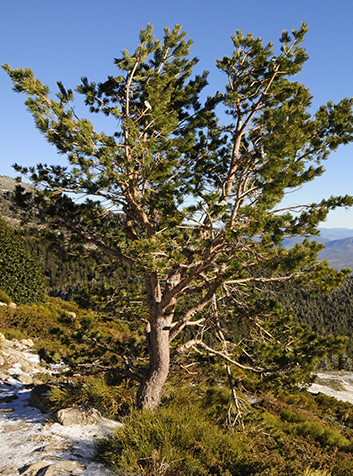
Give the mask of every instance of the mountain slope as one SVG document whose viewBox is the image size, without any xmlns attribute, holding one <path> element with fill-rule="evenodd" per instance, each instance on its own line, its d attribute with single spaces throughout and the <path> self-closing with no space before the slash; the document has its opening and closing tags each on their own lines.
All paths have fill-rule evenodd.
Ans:
<svg viewBox="0 0 353 476">
<path fill-rule="evenodd" d="M 353 268 L 353 229 L 343 228 L 335 228 L 331 229 L 327 228 L 320 228 L 320 236 L 312 236 L 308 239 L 325 244 L 325 248 L 319 253 L 318 258 L 320 260 L 326 259 L 332 268 L 340 270 L 345 267 Z M 292 238 L 283 240 L 283 245 L 286 249 L 290 249 L 292 247 L 298 242 L 302 242 L 304 238 Z"/>
<path fill-rule="evenodd" d="M 343 239 L 335 240 L 325 243 L 325 248 L 319 254 L 319 260 L 326 259 L 334 269 L 341 269 L 344 267 L 348 267 L 353 269 L 353 236 Z"/>
</svg>

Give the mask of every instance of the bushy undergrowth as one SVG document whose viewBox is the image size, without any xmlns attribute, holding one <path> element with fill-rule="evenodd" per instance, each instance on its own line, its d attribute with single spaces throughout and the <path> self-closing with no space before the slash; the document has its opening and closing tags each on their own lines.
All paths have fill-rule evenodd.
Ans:
<svg viewBox="0 0 353 476">
<path fill-rule="evenodd" d="M 14 309 L 4 306 L 0 307 L 0 330 L 8 337 L 31 337 L 35 342 L 36 349 L 43 360 L 47 362 L 58 362 L 62 360 L 76 369 L 83 373 L 100 367 L 117 367 L 119 356 L 126 347 L 136 345 L 139 339 L 140 331 L 129 329 L 126 324 L 103 315 L 99 315 L 89 310 L 80 309 L 76 303 L 63 301 L 57 298 L 49 298 L 46 303 L 27 305 L 21 305 Z"/>
<path fill-rule="evenodd" d="M 156 413 L 148 411 L 137 413 L 124 422 L 124 427 L 119 430 L 113 438 L 100 441 L 97 451 L 97 460 L 112 467 L 121 474 L 139 473 L 143 474 L 185 475 L 242 475 L 252 474 L 253 465 L 246 460 L 246 444 L 242 436 L 227 432 L 209 419 L 198 399 L 198 395 L 183 391 L 178 393 L 170 402 L 166 404 Z"/>
<path fill-rule="evenodd" d="M 264 394 L 262 405 L 243 413 L 244 426 L 227 426 L 225 417 L 231 403 L 231 394 L 224 388 L 207 389 L 200 387 L 176 389 L 157 412 L 135 413 L 124 421 L 124 425 L 113 437 L 101 440 L 97 448 L 97 460 L 114 469 L 119 474 L 130 474 L 176 476 L 204 476 L 208 475 L 231 476 L 245 475 L 292 476 L 347 476 L 353 474 L 352 438 L 353 432 L 340 422 L 341 403 L 333 404 L 329 420 L 325 411 L 330 400 L 312 396 L 304 392 L 275 398 L 272 394 Z M 353 411 L 351 404 L 349 410 Z"/>
<path fill-rule="evenodd" d="M 10 304 L 12 301 L 8 294 L 4 292 L 4 291 L 0 289 L 0 302 L 7 304 Z"/>
<path fill-rule="evenodd" d="M 76 405 L 87 404 L 91 404 L 100 410 L 107 418 L 113 418 L 131 413 L 135 403 L 134 393 L 135 391 L 131 382 L 125 382 L 119 385 L 110 384 L 108 377 L 95 377 L 91 376 L 84 380 L 81 379 L 80 384 L 54 388 L 49 397 L 50 399 L 57 407 L 64 408 Z"/>
<path fill-rule="evenodd" d="M 157 411 L 140 413 L 133 409 L 135 388 L 131 382 L 124 382 L 114 369 L 122 362 L 118 360 L 126 347 L 138 346 L 142 331 L 138 327 L 132 330 L 127 324 L 79 308 L 77 304 L 51 298 L 45 303 L 18 306 L 14 309 L 0 306 L 0 331 L 8 337 L 31 337 L 42 357 L 48 361 L 65 360 L 81 377 L 70 376 L 70 385 L 66 384 L 53 392 L 52 399 L 60 407 L 89 403 L 101 409 L 106 416 L 123 418 L 124 426 L 111 438 L 102 440 L 97 447 L 97 459 L 121 474 L 140 474 L 146 476 L 304 476 L 349 476 L 353 474 L 353 406 L 323 395 L 313 396 L 303 391 L 295 393 L 261 393 L 256 406 L 242 405 L 242 417 L 233 425 L 236 406 L 227 385 L 227 374 L 209 358 L 207 372 L 198 371 L 197 360 L 186 378 L 182 362 L 176 367 L 165 388 L 165 395 L 162 407 Z M 244 376 L 239 374 L 238 380 L 233 377 L 240 403 L 247 399 L 240 391 L 245 387 L 254 392 L 259 391 L 256 381 L 245 384 Z M 86 370 L 100 371 L 101 367 L 105 369 L 104 378 L 99 372 L 92 376 L 86 375 Z"/>
</svg>

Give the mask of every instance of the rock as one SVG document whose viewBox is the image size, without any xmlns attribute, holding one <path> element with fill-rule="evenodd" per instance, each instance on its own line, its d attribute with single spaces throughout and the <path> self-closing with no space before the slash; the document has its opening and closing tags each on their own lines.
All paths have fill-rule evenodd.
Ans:
<svg viewBox="0 0 353 476">
<path fill-rule="evenodd" d="M 67 442 L 58 441 L 54 441 L 36 449 L 34 452 L 43 453 L 58 453 L 68 452 L 72 451 L 73 447 L 73 445 Z"/>
<path fill-rule="evenodd" d="M 11 465 L 12 466 L 4 466 L 0 467 L 0 474 L 1 476 L 12 475 L 18 475 L 19 473 L 16 467 Z"/>
<path fill-rule="evenodd" d="M 25 422 L 21 422 L 17 425 L 13 425 L 3 426 L 3 433 L 8 433 L 18 431 L 22 429 L 27 427 L 28 426 Z"/>
<path fill-rule="evenodd" d="M 86 466 L 76 461 L 65 460 L 51 464 L 47 462 L 43 461 L 36 462 L 26 466 L 20 469 L 22 476 L 56 476 L 64 474 L 72 474 L 73 471 L 80 471 L 85 470 Z"/>
<path fill-rule="evenodd" d="M 30 375 L 24 373 L 19 375 L 18 374 L 17 378 L 21 383 L 25 385 L 29 385 L 32 384 L 33 379 L 32 378 Z"/>
<path fill-rule="evenodd" d="M 28 405 L 34 407 L 38 409 L 43 413 L 49 413 L 53 409 L 54 405 L 50 400 L 48 396 L 53 387 L 47 384 L 42 384 L 33 388 L 28 401 Z"/>
<path fill-rule="evenodd" d="M 27 347 L 33 347 L 34 345 L 34 341 L 33 343 L 32 339 L 21 339 L 21 344 Z"/>
<path fill-rule="evenodd" d="M 0 336 L 0 380 L 10 385 L 18 387 L 31 384 L 36 374 L 43 373 L 47 373 L 47 370 L 42 367 L 41 368 L 39 356 L 32 352 L 33 342 L 31 339 L 23 339 L 20 341 L 13 339 L 5 339 L 1 333 Z M 22 377 L 19 376 L 23 374 L 27 374 Z"/>
<path fill-rule="evenodd" d="M 55 417 L 58 423 L 64 426 L 75 425 L 88 425 L 95 424 L 101 421 L 103 417 L 98 410 L 81 405 L 81 406 L 74 407 L 60 410 L 56 413 Z"/>
<path fill-rule="evenodd" d="M 6 378 L 7 378 L 7 374 L 5 372 L 1 371 L 0 372 L 0 381 L 5 382 Z"/>
<path fill-rule="evenodd" d="M 80 471 L 85 470 L 86 466 L 76 461 L 74 461 L 65 460 L 53 464 L 48 467 L 45 471 L 41 472 L 40 476 L 55 476 L 63 474 L 72 474 L 73 471 Z"/>
<path fill-rule="evenodd" d="M 9 303 L 8 307 L 12 309 L 16 309 L 17 305 L 15 303 L 11 302 L 12 303 Z"/>
<path fill-rule="evenodd" d="M 26 466 L 20 469 L 20 473 L 24 476 L 35 476 L 39 474 L 40 471 L 42 475 L 43 474 L 41 470 L 49 467 L 49 462 L 40 461 Z"/>
<path fill-rule="evenodd" d="M 264 399 L 255 395 L 249 395 L 248 397 L 248 401 L 251 406 L 256 407 L 260 405 L 264 402 Z"/>
</svg>

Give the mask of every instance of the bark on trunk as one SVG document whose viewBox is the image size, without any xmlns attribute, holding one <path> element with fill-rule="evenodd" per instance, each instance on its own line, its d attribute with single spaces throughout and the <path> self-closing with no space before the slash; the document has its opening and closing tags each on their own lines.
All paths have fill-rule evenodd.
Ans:
<svg viewBox="0 0 353 476">
<path fill-rule="evenodd" d="M 158 407 L 161 403 L 162 389 L 169 373 L 170 358 L 169 341 L 169 336 L 170 324 L 169 319 L 159 316 L 151 320 L 150 330 L 147 330 L 147 336 L 150 359 L 149 365 L 145 370 L 142 382 L 137 395 L 137 404 L 140 409 L 153 409 Z"/>
</svg>

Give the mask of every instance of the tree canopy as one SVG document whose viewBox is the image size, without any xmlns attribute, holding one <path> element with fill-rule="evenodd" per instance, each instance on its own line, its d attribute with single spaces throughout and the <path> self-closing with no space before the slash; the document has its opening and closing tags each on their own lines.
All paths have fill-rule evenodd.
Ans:
<svg viewBox="0 0 353 476">
<path fill-rule="evenodd" d="M 207 85 L 207 72 L 194 76 L 192 71 L 198 59 L 189 57 L 192 43 L 178 24 L 172 30 L 165 28 L 163 40 L 155 40 L 151 24 L 141 31 L 138 46 L 132 54 L 127 51 L 115 63 L 119 73 L 97 84 L 84 77 L 75 91 L 82 95 L 91 113 L 104 114 L 116 131 L 111 134 L 97 131 L 90 119 L 77 117 L 74 102 L 74 93 L 59 81 L 56 99 L 29 69 L 13 69 L 7 65 L 2 66 L 12 79 L 15 91 L 27 94 L 26 105 L 33 116 L 37 127 L 67 160 L 65 165 L 40 164 L 31 168 L 14 167 L 37 184 L 45 217 L 54 226 L 65 227 L 117 263 L 126 262 L 143 278 L 145 290 L 136 319 L 146 319 L 146 339 L 147 359 L 141 369 L 128 349 L 122 358 L 131 376 L 141 383 L 137 401 L 143 408 L 159 405 L 162 388 L 169 372 L 171 358 L 193 350 L 223 359 L 237 368 L 265 375 L 291 369 L 297 358 L 288 341 L 283 352 L 292 352 L 290 361 L 280 358 L 272 368 L 256 360 L 253 341 L 235 338 L 234 323 L 245 318 L 261 331 L 263 341 L 272 337 L 265 322 L 279 313 L 273 299 L 291 285 L 315 291 L 328 291 L 342 282 L 349 270 L 335 271 L 325 262 L 315 261 L 322 245 L 306 240 L 287 251 L 281 244 L 284 238 L 318 234 L 317 226 L 333 208 L 353 205 L 351 196 L 329 197 L 319 202 L 284 208 L 281 203 L 286 193 L 320 176 L 324 172 L 323 161 L 339 146 L 353 140 L 352 99 L 345 98 L 337 104 L 330 102 L 311 113 L 311 94 L 306 87 L 293 79 L 308 58 L 303 45 L 307 25 L 303 23 L 300 29 L 282 33 L 279 51 L 250 34 L 245 37 L 240 29 L 232 37 L 234 54 L 218 59 L 217 67 L 226 77 L 225 89 L 201 101 L 200 96 Z M 86 197 L 86 201 L 74 202 L 67 193 Z M 117 211 L 123 218 L 123 224 L 115 219 Z M 221 121 L 216 114 L 223 110 Z"/>
<path fill-rule="evenodd" d="M 39 302 L 44 299 L 44 278 L 38 262 L 35 257 L 31 255 L 25 244 L 19 236 L 17 236 L 15 231 L 8 226 L 5 221 L 1 219 L 0 222 L 0 289 L 8 294 L 14 302 L 18 304 Z"/>
</svg>

